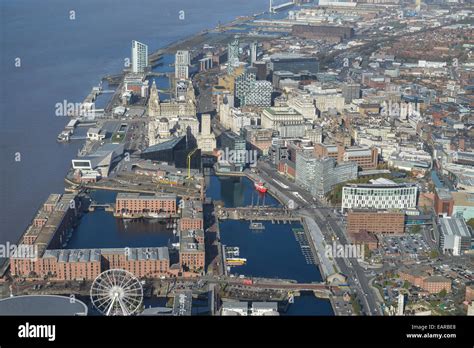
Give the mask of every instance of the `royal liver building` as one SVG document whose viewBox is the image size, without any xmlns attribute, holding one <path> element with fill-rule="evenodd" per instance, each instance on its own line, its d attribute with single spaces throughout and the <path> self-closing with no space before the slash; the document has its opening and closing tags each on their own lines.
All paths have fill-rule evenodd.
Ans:
<svg viewBox="0 0 474 348">
<path fill-rule="evenodd" d="M 157 144 L 176 136 L 191 135 L 196 138 L 199 132 L 199 122 L 196 116 L 196 108 L 194 90 L 191 82 L 185 81 L 179 85 L 180 91 L 179 99 L 173 99 L 161 103 L 155 82 L 153 82 L 150 92 L 147 108 L 147 113 L 150 118 L 148 132 L 149 146 Z"/>
</svg>

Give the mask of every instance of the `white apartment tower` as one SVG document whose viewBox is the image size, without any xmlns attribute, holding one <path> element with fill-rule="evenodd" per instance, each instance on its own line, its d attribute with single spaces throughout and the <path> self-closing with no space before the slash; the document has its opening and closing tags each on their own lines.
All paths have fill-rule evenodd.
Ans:
<svg viewBox="0 0 474 348">
<path fill-rule="evenodd" d="M 134 40 L 132 42 L 132 72 L 135 73 L 143 73 L 148 66 L 148 46 L 144 44 Z"/>
</svg>

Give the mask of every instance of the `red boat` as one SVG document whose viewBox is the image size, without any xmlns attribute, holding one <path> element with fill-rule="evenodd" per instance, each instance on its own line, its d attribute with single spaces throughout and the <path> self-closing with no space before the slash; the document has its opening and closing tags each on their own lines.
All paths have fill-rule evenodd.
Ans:
<svg viewBox="0 0 474 348">
<path fill-rule="evenodd" d="M 255 182 L 254 186 L 257 191 L 262 193 L 266 193 L 268 189 L 265 187 L 263 182 Z"/>
</svg>

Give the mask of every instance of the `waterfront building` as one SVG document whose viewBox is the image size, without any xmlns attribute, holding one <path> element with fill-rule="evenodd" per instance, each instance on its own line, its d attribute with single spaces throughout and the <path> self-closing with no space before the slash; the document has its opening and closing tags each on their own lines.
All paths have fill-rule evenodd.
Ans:
<svg viewBox="0 0 474 348">
<path fill-rule="evenodd" d="M 353 162 L 347 162 L 338 166 L 333 158 L 327 158 L 319 159 L 310 154 L 300 151 L 296 155 L 296 175 L 295 179 L 296 183 L 308 190 L 314 197 L 322 197 L 332 189 L 336 185 L 340 183 L 356 179 L 357 177 L 357 164 Z"/>
<path fill-rule="evenodd" d="M 169 272 L 170 261 L 168 248 L 164 247 L 153 247 L 149 248 L 128 248 L 106 249 L 56 249 L 46 250 L 42 257 L 32 260 L 25 260 L 28 262 L 17 262 L 22 260 L 14 259 L 11 262 L 11 271 L 13 276 L 29 277 L 64 281 L 77 280 L 93 280 L 105 270 L 118 268 L 123 269 L 132 273 L 137 277 L 142 278 L 150 277 L 154 278 L 173 275 Z"/>
<path fill-rule="evenodd" d="M 203 206 L 202 201 L 194 200 L 183 200 L 181 211 L 181 218 L 179 221 L 179 226 L 180 230 L 203 230 L 204 226 L 203 215 Z M 202 240 L 198 241 L 204 243 L 203 234 L 202 236 Z"/>
<path fill-rule="evenodd" d="M 249 308 L 248 302 L 244 301 L 226 301 L 222 303 L 221 311 L 221 315 L 224 316 L 248 316 Z"/>
<path fill-rule="evenodd" d="M 406 183 L 398 184 L 390 180 L 380 178 L 373 181 L 369 184 L 351 184 L 343 187 L 342 192 L 342 201 L 341 210 L 344 211 L 348 209 L 368 209 L 385 210 L 390 209 L 411 210 L 416 208 L 418 188 L 415 184 Z"/>
<path fill-rule="evenodd" d="M 141 98 L 146 98 L 148 95 L 149 81 L 145 79 L 144 74 L 129 74 L 124 77 L 123 86 L 123 91 L 122 100 L 128 98 L 132 94 Z"/>
<path fill-rule="evenodd" d="M 157 119 L 164 117 L 170 118 L 178 116 L 195 116 L 196 114 L 195 96 L 194 89 L 191 84 L 187 84 L 186 95 L 181 95 L 181 99 L 161 102 L 159 96 L 155 81 L 154 80 L 150 91 L 150 95 L 147 107 L 147 111 L 150 118 Z"/>
<path fill-rule="evenodd" d="M 230 131 L 226 131 L 221 134 L 219 138 L 220 144 L 220 152 L 217 164 L 219 167 L 227 165 L 231 165 L 234 169 L 233 171 L 242 171 L 246 166 L 249 159 L 247 158 L 246 143 L 245 139 L 241 136 Z"/>
<path fill-rule="evenodd" d="M 132 42 L 132 72 L 135 73 L 144 73 L 146 69 L 148 66 L 148 46 L 144 44 L 134 40 Z"/>
<path fill-rule="evenodd" d="M 188 141 L 186 136 L 180 136 L 178 137 L 173 137 L 168 140 L 148 147 L 141 153 L 140 157 L 144 159 L 160 162 L 165 162 L 170 165 L 173 165 L 177 168 L 188 168 L 188 163 L 187 160 L 190 155 L 190 164 L 192 169 L 201 169 L 201 152 L 199 149 L 195 151 L 195 147 L 191 141 Z"/>
<path fill-rule="evenodd" d="M 287 145 L 279 139 L 278 140 L 280 141 L 272 141 L 272 144 L 269 150 L 269 155 L 273 164 L 277 167 L 279 166 L 280 162 L 285 161 L 289 159 L 289 154 Z M 295 163 L 295 159 L 291 162 Z"/>
<path fill-rule="evenodd" d="M 439 245 L 442 252 L 446 254 L 448 253 L 454 256 L 461 256 L 467 251 L 471 249 L 472 239 L 471 233 L 464 219 L 459 217 L 444 217 L 439 219 L 437 228 L 439 235 Z"/>
<path fill-rule="evenodd" d="M 61 246 L 72 229 L 77 222 L 79 202 L 75 194 L 51 194 L 40 208 L 25 232 L 20 242 L 21 245 L 28 245 L 32 246 L 35 253 L 35 257 L 41 256 L 43 251 L 49 248 L 56 248 Z M 18 255 L 20 259 L 22 255 Z"/>
<path fill-rule="evenodd" d="M 199 133 L 199 122 L 196 116 L 196 108 L 194 90 L 192 84 L 184 82 L 185 89 L 185 93 L 179 94 L 179 100 L 172 100 L 165 102 L 160 102 L 158 91 L 154 81 L 150 91 L 150 96 L 147 107 L 147 113 L 151 119 L 148 125 L 148 145 L 153 146 L 168 140 L 173 136 L 188 136 L 193 135 L 188 140 L 194 142 Z M 184 90 L 179 91 L 184 92 Z"/>
<path fill-rule="evenodd" d="M 99 128 L 89 128 L 87 132 L 87 139 L 93 141 L 100 141 L 104 140 L 106 136 L 105 131 Z"/>
<path fill-rule="evenodd" d="M 358 233 L 362 231 L 366 231 L 370 233 L 382 233 L 399 235 L 404 233 L 405 229 L 405 214 L 401 211 L 395 211 L 385 210 L 381 211 L 371 210 L 350 210 L 347 215 L 347 232 L 351 234 Z"/>
<path fill-rule="evenodd" d="M 180 267 L 183 272 L 201 273 L 205 271 L 205 253 L 204 234 L 203 230 L 180 230 L 180 246 L 179 253 Z"/>
<path fill-rule="evenodd" d="M 278 303 L 276 302 L 252 302 L 251 313 L 252 316 L 277 316 L 279 315 L 278 308 Z"/>
<path fill-rule="evenodd" d="M 116 198 L 115 209 L 115 214 L 119 215 L 126 214 L 134 214 L 157 213 L 176 214 L 177 210 L 177 206 L 176 203 L 177 199 L 176 195 L 169 194 L 165 195 L 156 194 L 154 195 L 148 195 L 136 193 L 118 193 Z"/>
<path fill-rule="evenodd" d="M 106 178 L 110 172 L 112 165 L 121 159 L 124 153 L 124 144 L 120 143 L 116 144 L 112 143 L 107 143 L 100 146 L 93 152 L 86 156 L 80 157 L 71 161 L 73 170 L 94 175 L 96 179 L 102 177 Z"/>
</svg>

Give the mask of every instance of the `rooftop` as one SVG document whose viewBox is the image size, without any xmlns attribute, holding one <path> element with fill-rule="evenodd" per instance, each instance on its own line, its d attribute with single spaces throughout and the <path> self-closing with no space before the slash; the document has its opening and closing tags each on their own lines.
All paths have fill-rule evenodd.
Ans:
<svg viewBox="0 0 474 348">
<path fill-rule="evenodd" d="M 128 260 L 169 260 L 169 250 L 165 247 L 154 247 L 150 248 L 117 248 L 95 249 L 68 249 L 46 250 L 43 257 L 46 258 L 56 258 L 58 262 L 100 262 L 101 256 L 103 254 L 115 254 L 120 255 L 122 254 L 128 256 Z"/>
<path fill-rule="evenodd" d="M 471 238 L 471 235 L 464 219 L 455 217 L 448 217 L 444 218 L 440 218 L 439 221 L 442 233 L 446 236 L 457 236 Z"/>
<path fill-rule="evenodd" d="M 71 301 L 70 296 L 44 295 L 26 295 L 24 296 L 16 296 L 0 300 L 0 315 L 17 316 L 64 316 L 87 315 L 88 309 L 86 305 L 80 300 Z"/>
<path fill-rule="evenodd" d="M 177 196 L 174 194 L 152 194 L 130 193 L 122 193 L 122 192 L 117 194 L 116 199 L 130 199 L 151 200 L 176 200 Z"/>
<path fill-rule="evenodd" d="M 145 149 L 142 153 L 147 153 L 159 151 L 168 150 L 173 149 L 179 142 L 185 138 L 185 136 L 180 136 L 182 137 L 177 137 L 167 141 L 151 146 Z"/>
</svg>

